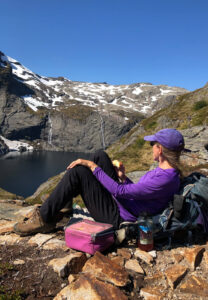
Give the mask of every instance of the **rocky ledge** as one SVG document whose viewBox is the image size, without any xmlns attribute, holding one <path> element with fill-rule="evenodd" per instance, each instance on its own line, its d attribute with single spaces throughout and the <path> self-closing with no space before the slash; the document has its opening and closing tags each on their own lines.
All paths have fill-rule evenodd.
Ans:
<svg viewBox="0 0 208 300">
<path fill-rule="evenodd" d="M 14 224 L 21 218 L 29 215 L 33 210 L 35 206 L 24 207 L 18 206 L 19 203 L 14 204 L 3 202 L 2 204 L 3 210 L 0 215 L 0 243 L 1 247 L 0 272 L 1 288 L 0 293 L 4 296 L 8 293 L 18 293 L 20 299 L 75 299 L 89 299 L 112 299 L 143 299 L 147 300 L 172 299 L 189 299 L 193 300 L 200 299 L 207 299 L 208 291 L 208 244 L 207 239 L 200 240 L 200 244 L 196 244 L 189 247 L 185 245 L 176 245 L 170 250 L 156 246 L 154 250 L 148 253 L 138 249 L 135 240 L 130 240 L 117 247 L 115 245 L 103 254 L 98 252 L 93 256 L 67 248 L 64 239 L 63 224 L 59 224 L 54 232 L 50 234 L 37 234 L 31 237 L 20 237 L 12 232 Z"/>
</svg>

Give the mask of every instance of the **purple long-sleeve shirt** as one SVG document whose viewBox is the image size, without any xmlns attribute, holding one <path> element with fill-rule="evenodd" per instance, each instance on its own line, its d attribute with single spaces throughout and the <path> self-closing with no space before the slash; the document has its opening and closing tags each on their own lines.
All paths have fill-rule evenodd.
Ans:
<svg viewBox="0 0 208 300">
<path fill-rule="evenodd" d="M 148 172 L 143 176 L 140 179 L 137 183 L 133 183 L 128 177 L 124 183 L 119 183 L 115 181 L 110 177 L 98 166 L 93 173 L 96 177 L 101 183 L 112 195 L 116 201 L 120 212 L 120 216 L 127 221 L 135 221 L 140 213 L 145 211 L 150 214 L 156 214 L 162 211 L 168 204 L 173 198 L 173 195 L 179 191 L 180 180 L 178 171 L 174 169 L 162 169 L 158 167 L 153 170 Z"/>
</svg>

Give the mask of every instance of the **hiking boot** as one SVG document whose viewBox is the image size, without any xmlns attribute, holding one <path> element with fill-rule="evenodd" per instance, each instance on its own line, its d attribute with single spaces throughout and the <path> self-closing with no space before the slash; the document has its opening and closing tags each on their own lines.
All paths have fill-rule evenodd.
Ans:
<svg viewBox="0 0 208 300">
<path fill-rule="evenodd" d="M 30 235 L 37 233 L 47 233 L 51 231 L 55 228 L 56 224 L 55 222 L 53 223 L 45 223 L 42 218 L 40 214 L 39 208 L 36 208 L 33 213 L 29 218 L 26 218 L 22 221 L 21 221 L 14 225 L 13 231 L 21 236 L 25 236 Z"/>
</svg>

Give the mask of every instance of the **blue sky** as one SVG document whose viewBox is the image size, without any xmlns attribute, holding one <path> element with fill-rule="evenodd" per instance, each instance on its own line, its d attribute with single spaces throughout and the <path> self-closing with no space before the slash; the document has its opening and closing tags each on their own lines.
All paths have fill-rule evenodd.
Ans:
<svg viewBox="0 0 208 300">
<path fill-rule="evenodd" d="M 192 90 L 202 87 L 208 80 L 208 0 L 202 0 L 58 0 L 0 0 L 0 50 L 19 61 L 34 72 L 47 76 L 63 76 L 72 80 L 92 82 L 106 82 L 112 84 L 127 84 L 139 82 L 150 82 L 154 84 L 164 84 L 183 87 Z"/>
</svg>

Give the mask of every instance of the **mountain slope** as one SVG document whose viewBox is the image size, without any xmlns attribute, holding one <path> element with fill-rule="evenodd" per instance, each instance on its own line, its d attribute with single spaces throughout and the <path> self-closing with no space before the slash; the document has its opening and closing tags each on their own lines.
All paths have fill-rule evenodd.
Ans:
<svg viewBox="0 0 208 300">
<path fill-rule="evenodd" d="M 41 76 L 34 73 L 22 65 L 17 61 L 0 52 L 0 104 L 1 108 L 0 117 L 0 134 L 9 139 L 23 139 L 32 142 L 36 148 L 55 150 L 88 151 L 104 148 L 110 145 L 145 117 L 150 115 L 157 110 L 170 105 L 179 94 L 184 94 L 187 90 L 180 88 L 161 85 L 156 86 L 149 83 L 140 83 L 128 85 L 120 85 L 116 86 L 103 83 L 93 83 L 75 82 L 62 77 L 54 78 Z"/>
<path fill-rule="evenodd" d="M 160 110 L 151 116 L 141 121 L 141 123 L 132 128 L 130 131 L 108 149 L 109 154 L 114 158 L 118 158 L 128 163 L 126 165 L 128 171 L 140 169 L 147 170 L 152 163 L 152 152 L 149 143 L 143 141 L 143 136 L 153 134 L 159 130 L 165 128 L 175 128 L 181 131 L 185 138 L 186 147 L 193 151 L 190 155 L 192 164 L 207 164 L 208 162 L 208 103 L 208 83 L 203 88 L 195 90 L 195 91 L 178 96 L 173 103 L 166 108 Z"/>
</svg>

